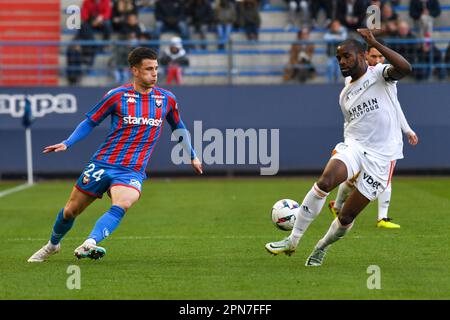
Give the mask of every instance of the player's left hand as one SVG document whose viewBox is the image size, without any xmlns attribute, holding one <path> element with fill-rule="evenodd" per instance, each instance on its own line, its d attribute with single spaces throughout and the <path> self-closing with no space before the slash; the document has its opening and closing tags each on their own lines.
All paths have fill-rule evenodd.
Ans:
<svg viewBox="0 0 450 320">
<path fill-rule="evenodd" d="M 409 132 L 405 135 L 407 135 L 409 144 L 411 144 L 413 146 L 417 145 L 419 141 L 419 139 L 417 135 L 416 136 L 415 132 Z"/>
<path fill-rule="evenodd" d="M 356 30 L 366 42 L 367 44 L 372 45 L 377 42 L 373 33 L 372 30 L 365 28 L 359 28 Z"/>
<path fill-rule="evenodd" d="M 43 153 L 56 152 L 65 151 L 67 150 L 67 146 L 63 143 L 59 143 L 57 144 L 45 147 L 43 151 Z"/>
<path fill-rule="evenodd" d="M 202 165 L 198 158 L 196 158 L 192 160 L 191 163 L 193 167 L 197 174 L 203 174 Z"/>
</svg>

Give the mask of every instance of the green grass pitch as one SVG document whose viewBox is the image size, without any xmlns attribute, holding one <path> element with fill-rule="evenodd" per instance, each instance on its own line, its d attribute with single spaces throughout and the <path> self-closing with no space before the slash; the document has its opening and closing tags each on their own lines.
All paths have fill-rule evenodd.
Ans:
<svg viewBox="0 0 450 320">
<path fill-rule="evenodd" d="M 283 198 L 291 198 L 300 202 L 315 180 L 307 178 L 199 179 L 150 180 L 145 183 L 141 199 L 126 215 L 120 227 L 101 244 L 107 249 L 107 255 L 99 261 L 76 260 L 72 252 L 86 237 L 98 217 L 110 207 L 109 197 L 97 201 L 77 219 L 73 228 L 62 242 L 62 252 L 43 264 L 27 264 L 27 259 L 48 240 L 57 212 L 64 205 L 74 181 L 41 183 L 29 189 L 0 198 L 0 299 L 235 299 L 450 299 L 450 178 L 421 178 L 395 177 L 390 215 L 402 228 L 398 230 L 376 229 L 376 203 L 372 203 L 359 216 L 351 232 L 343 239 L 332 246 L 322 267 L 309 269 L 303 265 L 314 245 L 327 230 L 332 218 L 326 207 L 309 228 L 293 256 L 271 256 L 263 249 L 266 242 L 279 240 L 289 234 L 275 228 L 270 221 L 269 215 L 272 204 Z M 66 272 L 70 265 L 80 266 L 81 289 L 68 290 L 66 283 L 71 274 Z M 381 289 L 367 289 L 367 280 L 372 275 L 367 272 L 370 265 L 378 265 L 381 272 Z M 12 186 L 4 184 L 0 190 Z M 329 198 L 334 199 L 335 191 Z"/>
</svg>

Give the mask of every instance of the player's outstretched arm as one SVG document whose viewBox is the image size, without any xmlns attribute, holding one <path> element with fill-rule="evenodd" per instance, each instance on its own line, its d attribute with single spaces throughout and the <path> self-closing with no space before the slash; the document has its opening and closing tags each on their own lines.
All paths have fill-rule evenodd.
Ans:
<svg viewBox="0 0 450 320">
<path fill-rule="evenodd" d="M 412 67 L 410 63 L 402 56 L 393 50 L 383 45 L 376 40 L 371 30 L 367 29 L 357 29 L 357 31 L 363 38 L 368 44 L 376 48 L 390 63 L 393 67 L 387 69 L 388 76 L 394 80 L 399 80 L 406 76 L 412 72 Z"/>
</svg>

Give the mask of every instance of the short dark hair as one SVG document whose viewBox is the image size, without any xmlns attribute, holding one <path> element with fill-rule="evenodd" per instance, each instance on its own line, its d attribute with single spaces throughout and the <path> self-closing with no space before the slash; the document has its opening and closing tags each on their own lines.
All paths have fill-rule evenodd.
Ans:
<svg viewBox="0 0 450 320">
<path fill-rule="evenodd" d="M 128 63 L 130 67 L 137 66 L 141 64 L 143 59 L 157 60 L 157 53 L 153 50 L 149 48 L 143 47 L 137 47 L 130 52 L 128 56 Z"/>
<path fill-rule="evenodd" d="M 339 46 L 350 46 L 354 48 L 357 52 L 358 53 L 364 54 L 366 50 L 365 45 L 359 41 L 355 39 L 347 39 L 340 43 Z"/>
</svg>

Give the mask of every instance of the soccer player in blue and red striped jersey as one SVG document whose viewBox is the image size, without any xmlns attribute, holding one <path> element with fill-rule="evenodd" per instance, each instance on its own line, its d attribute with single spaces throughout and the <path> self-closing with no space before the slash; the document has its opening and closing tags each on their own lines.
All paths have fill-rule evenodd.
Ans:
<svg viewBox="0 0 450 320">
<path fill-rule="evenodd" d="M 43 153 L 64 151 L 74 144 L 84 138 L 107 117 L 111 117 L 111 131 L 87 165 L 74 187 L 65 207 L 61 209 L 57 216 L 49 242 L 29 258 L 28 262 L 41 262 L 46 260 L 52 255 L 60 251 L 60 242 L 73 225 L 75 218 L 79 215 L 94 201 L 106 192 L 110 195 L 112 202 L 111 208 L 99 218 L 85 242 L 76 249 L 74 253 L 77 258 L 99 259 L 105 255 L 106 250 L 97 244 L 107 237 L 117 228 L 126 212 L 140 197 L 142 181 L 146 178 L 145 169 L 161 133 L 164 119 L 170 124 L 172 131 L 177 131 L 185 149 L 190 152 L 192 165 L 197 174 L 203 174 L 202 167 L 190 143 L 188 131 L 180 117 L 176 96 L 169 91 L 156 87 L 158 67 L 157 54 L 151 49 L 140 47 L 130 52 L 128 60 L 134 79 L 133 83 L 110 90 L 103 98 L 86 116 L 69 138 L 60 143 L 46 147 Z"/>
</svg>

